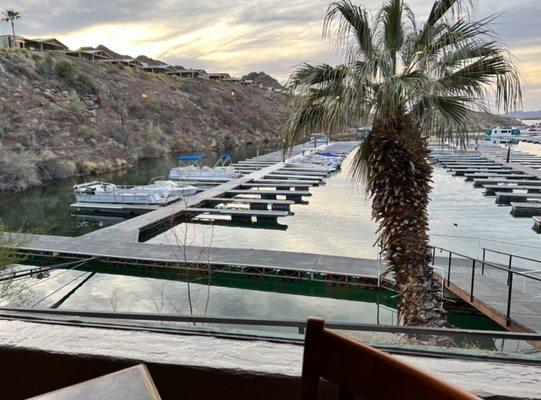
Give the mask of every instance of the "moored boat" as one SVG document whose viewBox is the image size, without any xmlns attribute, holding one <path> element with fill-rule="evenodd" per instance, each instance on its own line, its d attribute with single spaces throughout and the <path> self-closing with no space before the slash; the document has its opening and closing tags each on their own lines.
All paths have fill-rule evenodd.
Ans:
<svg viewBox="0 0 541 400">
<path fill-rule="evenodd" d="M 187 196 L 197 192 L 197 188 L 192 186 L 174 185 L 173 187 L 174 182 L 168 183 L 167 181 L 157 182 L 150 185 L 134 187 L 124 187 L 109 183 L 96 181 L 86 183 L 73 186 L 76 202 L 94 203 L 129 204 L 141 204 L 158 205 L 165 204 L 177 200 L 183 196 Z"/>
<path fill-rule="evenodd" d="M 301 154 L 289 158 L 286 162 L 286 166 L 295 167 L 305 167 L 317 169 L 324 169 L 328 171 L 333 171 L 340 168 L 342 161 L 341 157 L 333 153 L 319 152 L 314 153 Z"/>
<path fill-rule="evenodd" d="M 230 155 L 226 153 L 221 156 L 214 167 L 209 167 L 204 165 L 205 157 L 197 155 L 179 156 L 179 166 L 171 169 L 169 173 L 169 179 L 176 180 L 205 179 L 235 179 L 241 175 L 232 167 L 227 165 L 230 161 Z"/>
<path fill-rule="evenodd" d="M 505 127 L 498 127 L 486 130 L 485 132 L 489 139 L 493 144 L 506 143 L 516 141 L 516 138 L 521 135 L 521 130 L 516 127 L 507 126 Z"/>
</svg>

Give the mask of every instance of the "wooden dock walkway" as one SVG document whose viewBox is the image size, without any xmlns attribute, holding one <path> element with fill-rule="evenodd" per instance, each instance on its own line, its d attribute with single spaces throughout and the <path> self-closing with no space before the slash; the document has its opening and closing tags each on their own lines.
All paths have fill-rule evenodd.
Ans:
<svg viewBox="0 0 541 400">
<path fill-rule="evenodd" d="M 360 280 L 376 281 L 381 271 L 377 260 L 296 252 L 261 250 L 241 248 L 225 248 L 211 247 L 207 249 L 195 246 L 185 246 L 142 243 L 124 243 L 120 246 L 112 246 L 110 240 L 106 237 L 89 240 L 87 235 L 73 238 L 54 236 L 24 234 L 24 241 L 18 248 L 31 254 L 79 259 L 85 259 L 93 257 L 102 262 L 160 268 L 173 268 L 178 267 L 203 271 L 217 271 L 238 274 L 283 276 L 294 279 L 318 280 L 354 284 Z"/>
<path fill-rule="evenodd" d="M 471 259 L 455 257 L 451 260 L 451 272 L 449 278 L 449 259 L 445 257 L 436 257 L 434 265 L 442 270 L 435 270 L 436 279 L 440 282 L 444 281 L 446 288 L 502 326 L 510 330 L 520 332 L 532 332 L 541 333 L 541 282 L 526 279 L 516 275 L 511 289 L 510 320 L 507 320 L 509 286 L 508 281 L 508 274 L 504 271 L 495 269 L 485 266 L 483 273 L 482 260 L 476 260 L 475 271 Z M 472 271 L 475 272 L 472 297 Z"/>
</svg>

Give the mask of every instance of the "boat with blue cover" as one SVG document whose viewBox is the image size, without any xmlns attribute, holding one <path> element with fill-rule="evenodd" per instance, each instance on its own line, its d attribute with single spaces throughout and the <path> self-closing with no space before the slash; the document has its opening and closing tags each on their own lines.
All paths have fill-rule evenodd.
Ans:
<svg viewBox="0 0 541 400">
<path fill-rule="evenodd" d="M 182 155 L 178 157 L 179 162 L 179 166 L 171 169 L 169 173 L 169 178 L 173 180 L 214 179 L 235 179 L 241 175 L 230 165 L 231 161 L 231 153 L 223 153 L 212 168 L 206 165 L 206 156 L 193 154 L 191 155 Z"/>
</svg>

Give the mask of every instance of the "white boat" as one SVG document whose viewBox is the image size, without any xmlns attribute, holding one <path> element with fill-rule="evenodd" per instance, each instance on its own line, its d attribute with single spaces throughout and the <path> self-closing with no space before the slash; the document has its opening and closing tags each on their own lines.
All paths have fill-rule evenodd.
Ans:
<svg viewBox="0 0 541 400">
<path fill-rule="evenodd" d="M 332 155 L 323 153 L 322 154 L 314 153 L 309 153 L 307 154 L 302 154 L 289 158 L 286 162 L 286 166 L 295 167 L 299 167 L 319 169 L 324 169 L 329 171 L 333 171 L 340 168 L 342 162 L 342 158 L 336 155 Z"/>
<path fill-rule="evenodd" d="M 507 143 L 515 141 L 517 137 L 521 135 L 521 130 L 516 127 L 507 126 L 505 127 L 498 127 L 486 130 L 485 132 L 489 139 L 493 144 Z"/>
<path fill-rule="evenodd" d="M 211 168 L 206 166 L 199 167 L 193 166 L 185 166 L 181 167 L 176 167 L 171 169 L 169 174 L 169 178 L 175 180 L 187 180 L 197 178 L 203 178 L 208 179 L 215 178 L 222 179 L 226 178 L 230 179 L 234 179 L 240 176 L 240 174 L 236 172 L 234 168 L 229 166 L 221 167 L 215 167 Z"/>
<path fill-rule="evenodd" d="M 179 166 L 171 169 L 169 173 L 169 179 L 178 180 L 191 180 L 196 179 L 209 180 L 213 179 L 228 180 L 237 178 L 241 176 L 232 166 L 226 165 L 230 163 L 231 157 L 229 153 L 224 153 L 218 160 L 214 167 L 209 167 L 203 164 L 205 157 L 197 155 L 179 156 Z"/>
<path fill-rule="evenodd" d="M 74 193 L 75 197 L 78 202 L 94 203 L 133 204 L 143 204 L 156 205 L 165 204 L 175 200 L 184 195 L 194 194 L 198 188 L 187 186 L 180 186 L 173 188 L 168 184 L 166 185 L 158 183 L 158 187 L 153 185 L 134 187 L 123 187 L 113 184 L 104 182 L 94 181 L 74 186 Z"/>
<path fill-rule="evenodd" d="M 136 189 L 165 192 L 164 193 L 169 196 L 190 196 L 196 194 L 198 190 L 197 186 L 188 185 L 184 185 L 180 183 L 169 180 L 158 180 L 148 185 L 135 187 Z"/>
</svg>

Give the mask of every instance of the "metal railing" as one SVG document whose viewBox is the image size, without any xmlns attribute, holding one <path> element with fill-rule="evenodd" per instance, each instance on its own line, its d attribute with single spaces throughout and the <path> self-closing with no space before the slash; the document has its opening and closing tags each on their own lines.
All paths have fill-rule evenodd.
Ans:
<svg viewBox="0 0 541 400">
<path fill-rule="evenodd" d="M 512 269 L 513 260 L 517 259 L 529 261 L 541 265 L 541 260 L 531 258 L 515 254 L 487 248 L 482 248 L 483 252 L 483 260 L 482 258 L 483 264 L 486 260 L 486 253 L 492 253 L 502 255 L 508 258 L 508 269 Z M 522 271 L 525 275 L 531 274 L 540 273 L 541 269 L 537 269 L 535 270 L 526 270 Z M 484 273 L 484 267 L 483 270 Z"/>
<path fill-rule="evenodd" d="M 442 279 L 445 285 L 449 288 L 451 281 L 451 276 L 453 257 L 460 259 L 464 261 L 462 267 L 471 268 L 471 276 L 469 288 L 469 298 L 471 303 L 474 303 L 475 293 L 476 273 L 477 265 L 482 264 L 481 275 L 484 275 L 484 271 L 486 267 L 501 271 L 507 275 L 507 279 L 505 283 L 507 287 L 506 304 L 506 325 L 509 326 L 511 322 L 512 298 L 514 277 L 519 276 L 537 282 L 541 282 L 541 278 L 529 275 L 528 271 L 512 269 L 512 263 L 513 257 L 522 257 L 502 252 L 500 253 L 509 255 L 509 262 L 507 266 L 503 266 L 492 262 L 486 261 L 486 256 L 481 260 L 437 246 L 429 246 L 432 250 L 431 255 L 431 263 L 434 268 L 436 261 L 436 250 L 447 253 L 448 254 L 447 263 L 447 276 L 442 273 Z M 467 291 L 468 288 L 460 287 L 462 289 Z M 486 251 L 483 253 L 486 255 Z M 538 261 L 533 259 L 531 260 Z"/>
<path fill-rule="evenodd" d="M 104 320 L 111 319 L 117 321 L 141 321 L 196 323 L 208 324 L 274 327 L 286 327 L 293 328 L 300 334 L 305 334 L 306 320 L 295 319 L 291 320 L 224 317 L 215 317 L 200 315 L 167 314 L 134 312 L 117 312 L 78 310 L 74 309 L 26 308 L 0 307 L 0 318 L 14 319 L 18 318 L 25 319 L 29 317 L 51 319 L 51 321 L 59 317 L 69 317 L 66 322 L 75 321 L 72 317 L 78 317 L 84 319 L 99 319 Z M 461 336 L 466 335 L 514 340 L 541 341 L 541 333 L 529 333 L 467 329 L 425 327 L 347 322 L 326 322 L 325 326 L 330 329 L 371 332 L 394 333 L 443 336 Z"/>
</svg>

